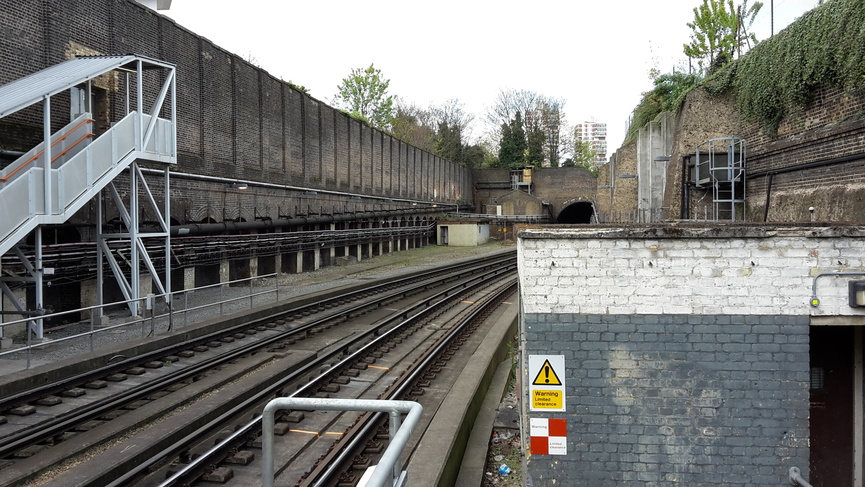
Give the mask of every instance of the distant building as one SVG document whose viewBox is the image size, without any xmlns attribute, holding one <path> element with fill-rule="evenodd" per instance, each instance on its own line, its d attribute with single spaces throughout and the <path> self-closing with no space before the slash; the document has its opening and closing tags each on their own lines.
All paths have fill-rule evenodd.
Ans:
<svg viewBox="0 0 865 487">
<path fill-rule="evenodd" d="M 170 10 L 171 0 L 136 0 L 137 2 L 150 8 L 154 10 Z"/>
<path fill-rule="evenodd" d="M 575 126 L 575 136 L 577 140 L 590 142 L 596 154 L 596 164 L 602 164 L 607 162 L 607 143 L 606 139 L 607 131 L 607 124 L 592 121 L 588 121 Z"/>
</svg>

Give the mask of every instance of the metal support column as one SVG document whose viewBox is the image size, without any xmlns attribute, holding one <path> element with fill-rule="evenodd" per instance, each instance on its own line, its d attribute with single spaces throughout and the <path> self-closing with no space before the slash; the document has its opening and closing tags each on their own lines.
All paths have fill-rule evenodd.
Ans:
<svg viewBox="0 0 865 487">
<path fill-rule="evenodd" d="M 35 281 L 35 309 L 41 315 L 44 308 L 43 270 L 42 247 L 42 225 L 36 228 L 34 237 L 35 239 L 34 245 L 35 249 L 34 275 Z M 28 325 L 35 335 L 35 339 L 43 339 L 43 320 L 40 316 L 37 320 L 28 322 Z"/>
<path fill-rule="evenodd" d="M 102 248 L 103 238 L 103 194 L 101 190 L 96 197 L 96 213 L 95 236 L 97 244 L 96 259 L 97 282 L 96 283 L 96 301 L 99 307 L 94 310 L 101 324 L 104 311 L 102 306 L 104 303 L 103 289 L 104 275 L 103 267 L 104 265 L 104 260 Z"/>
</svg>

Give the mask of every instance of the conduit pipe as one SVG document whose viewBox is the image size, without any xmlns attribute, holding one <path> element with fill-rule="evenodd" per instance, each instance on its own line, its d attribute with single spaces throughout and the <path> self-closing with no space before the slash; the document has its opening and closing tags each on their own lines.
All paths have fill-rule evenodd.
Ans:
<svg viewBox="0 0 865 487">
<path fill-rule="evenodd" d="M 313 217 L 300 217 L 273 220 L 269 219 L 244 222 L 198 223 L 170 226 L 170 236 L 202 235 L 219 234 L 230 232 L 246 231 L 302 225 L 330 223 L 337 222 L 381 218 L 422 213 L 437 213 L 442 210 L 438 208 L 422 208 L 418 209 L 392 210 L 352 213 L 337 215 L 321 215 Z"/>
<path fill-rule="evenodd" d="M 859 153 L 835 158 L 820 160 L 803 164 L 758 172 L 752 174 L 748 174 L 748 179 L 752 180 L 756 178 L 779 174 L 787 173 L 822 167 L 865 159 L 865 153 Z"/>
<path fill-rule="evenodd" d="M 758 172 L 747 175 L 750 180 L 761 177 L 769 177 L 767 184 L 764 212 L 764 222 L 768 221 L 769 206 L 770 202 L 772 187 L 775 175 L 807 170 L 829 166 L 858 160 L 865 159 L 865 153 L 858 153 L 845 156 L 821 160 L 808 163 L 782 168 Z"/>
<path fill-rule="evenodd" d="M 246 181 L 249 185 L 258 187 L 302 192 L 311 191 L 321 194 L 348 197 L 358 197 L 368 200 L 375 200 L 384 202 L 405 203 L 413 204 L 436 205 L 443 207 L 458 206 L 458 203 L 450 203 L 431 201 L 404 199 L 393 198 L 385 196 L 374 196 L 357 193 L 350 193 L 317 188 L 303 187 L 256 181 Z M 170 175 L 174 178 L 188 179 L 226 184 L 236 180 L 238 178 L 229 178 L 197 174 L 176 172 L 172 171 Z M 161 176 L 163 171 L 155 169 L 141 168 L 141 172 Z"/>
</svg>

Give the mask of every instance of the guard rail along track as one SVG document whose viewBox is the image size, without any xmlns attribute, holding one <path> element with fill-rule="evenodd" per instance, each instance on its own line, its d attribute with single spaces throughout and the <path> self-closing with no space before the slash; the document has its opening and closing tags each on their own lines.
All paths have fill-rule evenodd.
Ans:
<svg viewBox="0 0 865 487">
<path fill-rule="evenodd" d="M 1 425 L 0 454 L 3 458 L 0 482 L 4 485 L 24 485 L 28 483 L 67 485 L 131 485 L 135 480 L 153 486 L 155 476 L 166 474 L 159 470 L 179 460 L 189 460 L 201 454 L 188 445 L 225 434 L 216 427 L 243 410 L 252 415 L 269 398 L 307 391 L 322 394 L 335 386 L 325 371 L 350 376 L 362 366 L 337 366 L 386 336 L 404 340 L 393 330 L 420 326 L 407 324 L 439 312 L 454 295 L 463 296 L 473 287 L 514 273 L 515 261 L 511 252 L 471 264 L 464 263 L 312 302 L 153 351 L 26 390 L 14 391 L 0 398 L 2 411 L 37 410 L 40 414 L 7 417 L 24 418 Z M 112 457 L 110 468 L 96 474 L 97 461 L 83 460 L 91 449 L 109 449 L 132 431 L 144 431 L 155 437 L 142 458 L 140 451 L 131 459 Z M 209 403 L 205 411 L 172 432 L 152 430 L 151 423 L 184 414 L 176 412 L 201 402 L 203 397 L 218 396 L 212 390 L 242 388 L 234 397 Z M 212 461 L 194 469 L 193 477 L 212 476 L 221 469 Z M 69 472 L 76 478 L 74 463 L 84 461 L 87 479 L 70 481 Z M 388 310 L 412 295 L 420 304 Z M 449 289 L 430 294 L 437 281 L 452 283 Z M 263 381 L 246 380 L 264 370 L 269 376 Z M 381 352 L 363 352 L 366 361 Z M 190 385 L 202 387 L 194 393 Z"/>
</svg>

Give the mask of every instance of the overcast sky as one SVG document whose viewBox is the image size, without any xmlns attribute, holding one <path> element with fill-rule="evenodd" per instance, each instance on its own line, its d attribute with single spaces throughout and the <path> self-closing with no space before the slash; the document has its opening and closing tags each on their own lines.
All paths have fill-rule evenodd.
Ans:
<svg viewBox="0 0 865 487">
<path fill-rule="evenodd" d="M 458 98 L 476 118 L 473 136 L 483 135 L 482 117 L 501 89 L 523 89 L 564 100 L 569 125 L 592 119 L 608 123 L 609 154 L 619 147 L 624 138 L 627 119 L 644 92 L 653 88 L 647 73 L 655 66 L 663 73 L 688 64 L 681 48 L 689 39 L 693 10 L 703 0 L 664 0 L 653 2 L 642 0 L 521 0 L 441 0 L 434 2 L 382 0 L 349 1 L 203 0 L 173 0 L 169 11 L 161 11 L 181 25 L 244 58 L 252 58 L 272 75 L 308 88 L 311 95 L 330 104 L 340 82 L 354 68 L 366 68 L 372 63 L 390 80 L 390 93 L 423 107 Z M 775 33 L 818 4 L 820 0 L 774 0 Z M 770 36 L 770 0 L 766 1 L 752 29 L 761 40 Z"/>
</svg>

